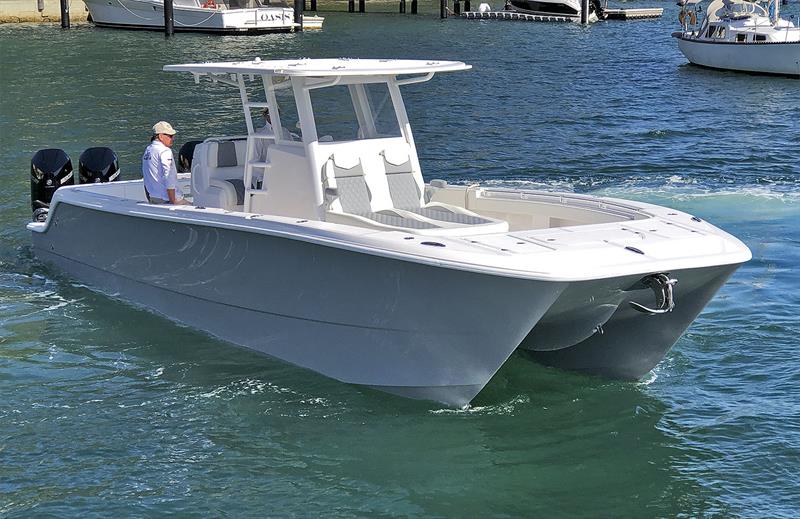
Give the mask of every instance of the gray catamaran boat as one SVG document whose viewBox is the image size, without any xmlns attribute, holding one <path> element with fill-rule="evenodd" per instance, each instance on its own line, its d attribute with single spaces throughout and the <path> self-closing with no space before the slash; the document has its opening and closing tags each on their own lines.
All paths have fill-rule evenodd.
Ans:
<svg viewBox="0 0 800 519">
<path fill-rule="evenodd" d="M 628 379 L 640 378 L 656 365 L 731 274 L 752 255 L 742 242 L 693 215 L 645 203 L 567 193 L 502 189 L 423 181 L 417 150 L 401 94 L 402 86 L 430 80 L 435 74 L 470 69 L 462 62 L 403 60 L 315 59 L 169 65 L 164 69 L 231 87 L 242 103 L 247 135 L 207 139 L 194 148 L 190 172 L 180 179 L 191 206 L 149 205 L 140 180 L 82 184 L 60 188 L 29 228 L 36 256 L 88 285 L 229 341 L 345 382 L 373 387 L 387 392 L 459 406 L 468 405 L 517 348 L 527 349 L 539 360 L 550 365 Z M 275 134 L 256 131 L 251 116 L 269 106 Z M 34 164 L 32 183 L 43 182 L 52 173 Z"/>
</svg>

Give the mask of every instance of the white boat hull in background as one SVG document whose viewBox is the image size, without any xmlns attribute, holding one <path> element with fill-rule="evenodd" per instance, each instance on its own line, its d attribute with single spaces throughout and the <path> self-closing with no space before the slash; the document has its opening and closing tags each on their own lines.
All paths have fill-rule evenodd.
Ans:
<svg viewBox="0 0 800 519">
<path fill-rule="evenodd" d="M 243 9 L 214 9 L 174 4 L 174 30 L 179 31 L 230 33 L 246 33 L 289 32 L 295 27 L 292 9 L 280 7 L 266 7 Z M 164 12 L 162 0 L 84 0 L 94 24 L 101 27 L 112 27 L 134 29 L 164 29 Z M 322 25 L 322 17 L 304 15 L 303 29 L 319 29 Z"/>
<path fill-rule="evenodd" d="M 792 76 L 800 77 L 800 42 L 780 43 L 763 42 L 753 43 L 731 43 L 725 42 L 717 43 L 699 40 L 686 37 L 678 37 L 678 48 L 691 63 L 711 68 L 748 72 Z"/>
</svg>

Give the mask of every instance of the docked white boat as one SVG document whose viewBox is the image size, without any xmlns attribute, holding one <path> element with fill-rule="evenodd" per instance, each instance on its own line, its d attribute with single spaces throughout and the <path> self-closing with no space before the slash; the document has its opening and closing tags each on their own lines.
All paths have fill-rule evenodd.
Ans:
<svg viewBox="0 0 800 519">
<path fill-rule="evenodd" d="M 285 2 L 269 2 L 269 0 L 174 0 L 173 7 L 174 31 L 223 33 L 230 34 L 280 32 L 287 32 L 295 29 L 294 12 Z M 96 26 L 132 29 L 164 30 L 164 13 L 163 0 L 84 0 L 93 22 Z M 321 29 L 324 18 L 317 16 L 310 16 L 303 14 L 303 29 Z"/>
<path fill-rule="evenodd" d="M 545 16 L 556 16 L 579 21 L 582 13 L 582 0 L 506 0 L 503 10 L 526 14 Z M 599 0 L 590 0 L 588 4 L 589 10 L 587 21 L 592 22 L 596 22 L 603 17 L 604 4 Z"/>
<path fill-rule="evenodd" d="M 164 69 L 233 87 L 243 104 L 247 135 L 208 138 L 194 148 L 191 172 L 180 179 L 192 206 L 148 205 L 141 180 L 78 184 L 56 190 L 47 214 L 29 224 L 36 256 L 88 285 L 224 339 L 348 383 L 369 386 L 400 395 L 463 406 L 472 400 L 518 347 L 549 365 L 628 379 L 640 378 L 657 364 L 730 275 L 752 255 L 743 243 L 694 215 L 645 203 L 574 194 L 455 185 L 435 180 L 425 184 L 400 88 L 429 80 L 437 73 L 470 69 L 465 63 L 442 61 L 335 59 L 255 61 L 170 65 Z M 49 167 L 32 165 L 32 192 L 53 193 Z M 252 112 L 269 106 L 274 133 L 261 132 L 253 125 Z M 93 168 L 110 178 L 117 169 L 100 165 Z M 72 179 L 63 167 L 60 178 Z"/>
<path fill-rule="evenodd" d="M 714 0 L 708 6 L 704 16 L 699 20 L 694 6 L 702 0 L 681 1 L 682 8 L 679 19 L 684 30 L 672 34 L 678 41 L 678 47 L 691 63 L 711 68 L 758 73 L 800 77 L 800 29 L 790 21 L 780 18 L 780 0 L 771 0 L 768 8 L 745 0 Z"/>
</svg>

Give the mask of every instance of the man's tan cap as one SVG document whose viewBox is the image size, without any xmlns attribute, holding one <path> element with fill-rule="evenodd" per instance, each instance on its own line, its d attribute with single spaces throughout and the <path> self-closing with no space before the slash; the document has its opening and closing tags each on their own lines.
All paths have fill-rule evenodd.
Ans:
<svg viewBox="0 0 800 519">
<path fill-rule="evenodd" d="M 163 134 L 170 135 L 174 135 L 178 132 L 173 128 L 171 124 L 165 121 L 159 121 L 154 125 L 152 129 L 154 135 Z"/>
</svg>

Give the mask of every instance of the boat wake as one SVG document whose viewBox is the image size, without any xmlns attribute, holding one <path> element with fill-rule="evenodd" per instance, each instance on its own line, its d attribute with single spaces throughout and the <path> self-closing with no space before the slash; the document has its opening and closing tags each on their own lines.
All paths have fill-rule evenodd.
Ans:
<svg viewBox="0 0 800 519">
<path fill-rule="evenodd" d="M 477 415 L 494 416 L 501 415 L 505 416 L 512 415 L 521 407 L 530 404 L 530 397 L 526 395 L 515 395 L 511 400 L 493 405 L 479 406 L 467 405 L 460 409 L 446 408 L 431 410 L 430 413 L 436 415 Z"/>
</svg>

